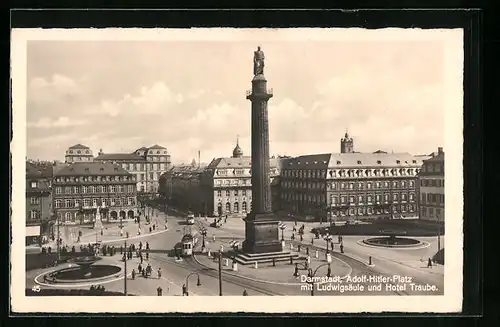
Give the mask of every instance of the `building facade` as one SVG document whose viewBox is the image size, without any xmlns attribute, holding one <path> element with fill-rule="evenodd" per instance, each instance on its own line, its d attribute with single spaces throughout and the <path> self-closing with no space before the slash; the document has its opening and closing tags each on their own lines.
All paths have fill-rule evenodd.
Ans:
<svg viewBox="0 0 500 327">
<path fill-rule="evenodd" d="M 198 214 L 206 215 L 207 211 L 207 206 L 202 192 L 201 183 L 201 178 L 204 171 L 204 167 L 199 167 L 195 162 L 190 165 L 180 165 L 172 167 L 169 171 L 163 174 L 160 178 L 160 190 L 159 192 L 162 198 L 176 207 L 188 211 L 192 211 Z"/>
<path fill-rule="evenodd" d="M 424 161 L 423 165 L 418 177 L 420 202 L 420 212 L 419 219 L 438 222 L 444 222 L 445 214 L 445 191 L 444 187 L 445 183 L 444 173 L 444 151 L 440 146 L 436 155 L 429 159 Z"/>
<path fill-rule="evenodd" d="M 289 214 L 304 217 L 309 220 L 342 219 L 357 219 L 383 217 L 418 217 L 417 177 L 424 160 L 429 157 L 415 156 L 408 153 L 388 153 L 381 151 L 373 153 L 364 153 L 354 152 L 353 141 L 347 133 L 341 142 L 341 153 L 333 153 L 305 155 L 284 160 L 282 164 L 280 185 L 281 193 L 282 210 Z"/>
<path fill-rule="evenodd" d="M 189 209 L 198 214 L 215 217 L 225 216 L 242 217 L 249 213 L 252 207 L 251 157 L 242 155 L 244 154 L 237 141 L 231 157 L 222 157 L 214 159 L 205 167 L 199 167 L 193 164 L 174 167 L 168 172 L 162 175 L 160 191 L 163 198 L 174 205 Z M 279 199 L 278 190 L 279 182 L 280 159 L 272 157 L 270 161 L 272 194 L 274 199 Z M 277 207 L 278 203 L 273 202 L 273 208 Z"/>
<path fill-rule="evenodd" d="M 51 165 L 39 165 L 28 162 L 26 164 L 26 200 L 25 204 L 26 208 L 26 245 L 30 245 L 35 244 L 40 245 L 47 241 L 51 233 L 51 226 L 53 225 L 52 216 L 52 194 L 51 190 L 52 174 L 52 169 Z"/>
<path fill-rule="evenodd" d="M 143 147 L 136 150 L 132 153 L 113 153 L 105 154 L 101 149 L 94 161 L 99 162 L 113 163 L 119 165 L 134 176 L 137 182 L 136 189 L 141 194 L 145 194 L 156 195 L 158 192 L 160 176 L 170 169 L 171 160 L 170 155 L 165 147 L 158 145 L 154 145 L 150 147 Z"/>
<path fill-rule="evenodd" d="M 74 163 L 60 169 L 54 173 L 53 186 L 53 206 L 57 220 L 63 224 L 81 224 L 95 221 L 96 208 L 99 208 L 102 221 L 116 221 L 120 219 L 130 219 L 137 216 L 137 193 L 135 176 L 131 174 L 118 165 L 100 162 L 92 162 L 88 163 Z"/>
<path fill-rule="evenodd" d="M 66 150 L 65 158 L 65 162 L 67 163 L 82 162 L 92 162 L 94 158 L 92 151 L 89 147 L 81 144 L 77 144 L 70 147 Z"/>
<path fill-rule="evenodd" d="M 207 167 L 201 177 L 201 184 L 203 197 L 203 201 L 207 204 L 207 210 L 208 214 L 216 217 L 224 215 L 242 217 L 251 212 L 252 204 L 251 161 L 251 156 L 244 156 L 238 141 L 231 157 L 223 157 L 214 159 Z M 275 179 L 280 176 L 280 158 L 272 157 L 270 160 L 270 181 L 272 188 L 271 193 L 275 195 L 279 184 Z M 273 203 L 273 210 L 277 209 L 279 203 Z M 276 195 L 272 198 L 276 200 Z"/>
</svg>

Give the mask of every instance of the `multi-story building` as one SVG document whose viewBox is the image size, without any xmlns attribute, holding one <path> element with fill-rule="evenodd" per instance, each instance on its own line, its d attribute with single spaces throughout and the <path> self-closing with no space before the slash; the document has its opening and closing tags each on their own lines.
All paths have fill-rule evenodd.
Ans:
<svg viewBox="0 0 500 327">
<path fill-rule="evenodd" d="M 201 178 L 201 184 L 203 197 L 203 201 L 207 206 L 207 213 L 216 216 L 222 216 L 226 215 L 237 216 L 244 216 L 250 212 L 252 207 L 251 161 L 251 156 L 243 156 L 242 150 L 237 142 L 236 146 L 231 157 L 223 157 L 214 159 L 207 167 Z M 276 194 L 276 187 L 280 185 L 274 179 L 279 176 L 281 167 L 279 157 L 272 157 L 270 160 L 270 181 L 272 188 L 272 194 Z M 273 210 L 277 209 L 277 203 L 273 203 Z M 274 195 L 273 199 L 277 199 Z"/>
<path fill-rule="evenodd" d="M 206 209 L 207 207 L 202 194 L 202 189 L 200 183 L 204 168 L 193 163 L 190 165 L 178 165 L 173 167 L 167 172 L 160 177 L 160 190 L 159 192 L 164 199 L 178 208 L 192 211 L 197 213 L 206 215 Z"/>
<path fill-rule="evenodd" d="M 66 150 L 65 158 L 65 162 L 67 163 L 82 162 L 92 162 L 94 158 L 93 155 L 92 150 L 87 146 L 81 144 L 77 144 L 70 147 Z"/>
<path fill-rule="evenodd" d="M 403 217 L 417 216 L 418 208 L 416 181 L 418 173 L 425 157 L 419 157 L 406 153 L 388 153 L 381 151 L 373 153 L 359 153 L 353 151 L 353 140 L 346 135 L 341 142 L 341 153 L 314 154 L 285 159 L 282 164 L 281 173 L 281 209 L 287 213 L 313 220 L 334 219 L 338 217 L 346 217 L 350 219 L 357 219 L 390 216 Z"/>
<path fill-rule="evenodd" d="M 51 191 L 52 169 L 52 165 L 39 165 L 26 161 L 26 245 L 37 244 L 41 244 L 47 240 L 51 232 L 52 220 L 52 195 Z"/>
<path fill-rule="evenodd" d="M 137 182 L 136 189 L 142 194 L 147 194 L 154 195 L 158 193 L 159 181 L 161 175 L 169 169 L 171 164 L 170 155 L 165 147 L 154 145 L 148 148 L 143 147 L 136 150 L 132 153 L 115 153 L 105 154 L 101 149 L 94 161 L 111 163 L 119 165 L 130 173 L 134 175 Z"/>
<path fill-rule="evenodd" d="M 228 215 L 242 217 L 251 211 L 252 202 L 251 177 L 251 157 L 242 155 L 244 154 L 237 141 L 232 157 L 222 157 L 214 159 L 205 167 L 198 167 L 194 164 L 174 167 L 167 173 L 163 175 L 160 190 L 163 198 L 170 202 L 203 215 L 218 217 Z M 272 157 L 270 161 L 272 194 L 274 199 L 278 198 L 277 194 L 279 185 L 278 181 L 280 165 L 280 158 Z M 273 202 L 273 209 L 277 207 L 277 203 Z"/>
<path fill-rule="evenodd" d="M 424 161 L 422 168 L 418 176 L 419 182 L 420 206 L 420 212 L 419 219 L 440 222 L 444 222 L 444 218 L 445 212 L 444 208 L 445 198 L 444 186 L 445 182 L 444 175 L 444 155 L 443 148 L 439 147 L 436 155 L 429 159 Z"/>
<path fill-rule="evenodd" d="M 101 219 L 108 221 L 137 217 L 137 193 L 135 177 L 121 167 L 115 164 L 98 162 L 91 162 L 87 163 L 74 163 L 60 169 L 54 173 L 53 186 L 53 206 L 58 222 L 72 224 L 93 222 L 95 218 L 96 209 L 100 207 Z"/>
</svg>

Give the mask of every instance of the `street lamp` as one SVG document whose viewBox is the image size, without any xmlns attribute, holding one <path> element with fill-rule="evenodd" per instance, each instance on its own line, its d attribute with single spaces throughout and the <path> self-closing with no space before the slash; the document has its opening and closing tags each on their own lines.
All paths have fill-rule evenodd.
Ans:
<svg viewBox="0 0 500 327">
<path fill-rule="evenodd" d="M 326 263 L 317 267 L 314 271 L 311 269 L 308 270 L 308 276 L 311 280 L 309 283 L 312 285 L 311 290 L 311 296 L 314 296 L 314 279 L 319 269 L 325 266 L 328 266 L 327 274 L 326 277 L 331 277 L 331 268 L 330 263 Z"/>
<path fill-rule="evenodd" d="M 286 225 L 283 223 L 282 222 L 279 226 L 280 231 L 281 229 L 282 235 L 281 241 L 283 242 L 284 240 L 284 230 L 286 229 Z"/>
<path fill-rule="evenodd" d="M 331 235 L 327 233 L 325 237 L 324 238 L 325 242 L 326 240 L 326 254 L 329 254 L 329 243 L 331 242 L 332 238 L 332 236 Z"/>
<path fill-rule="evenodd" d="M 196 275 L 197 277 L 197 285 L 198 287 L 201 286 L 200 277 L 198 273 L 194 272 L 192 273 L 191 273 L 186 277 L 186 281 L 185 285 L 186 285 L 185 291 L 185 295 L 188 296 L 189 296 L 189 286 L 188 281 L 189 283 L 189 277 L 193 276 L 191 275 Z"/>
<path fill-rule="evenodd" d="M 124 262 L 124 275 L 125 273 L 124 280 L 124 293 L 126 297 L 127 295 L 127 242 L 125 239 L 124 244 L 124 252 L 123 256 Z"/>
<path fill-rule="evenodd" d="M 219 296 L 222 296 L 222 250 L 223 248 L 222 243 L 219 249 L 219 258 L 218 265 L 219 289 Z"/>
<path fill-rule="evenodd" d="M 206 247 L 205 238 L 207 234 L 207 230 L 204 226 L 201 231 L 202 237 L 202 252 Z"/>
</svg>

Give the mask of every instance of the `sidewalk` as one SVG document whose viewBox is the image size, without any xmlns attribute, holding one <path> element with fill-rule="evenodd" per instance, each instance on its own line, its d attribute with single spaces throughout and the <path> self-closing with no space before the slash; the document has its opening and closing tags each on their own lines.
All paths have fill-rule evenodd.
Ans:
<svg viewBox="0 0 500 327">
<path fill-rule="evenodd" d="M 222 264 L 222 268 L 223 272 L 245 278 L 255 281 L 273 284 L 290 285 L 299 285 L 301 280 L 294 276 L 295 268 L 295 264 L 298 263 L 299 275 L 307 275 L 307 271 L 304 266 L 305 260 L 295 260 L 291 265 L 289 261 L 280 261 L 275 263 L 274 267 L 272 263 L 259 264 L 256 269 L 254 264 L 248 265 L 237 264 L 237 271 L 233 271 L 232 266 L 232 259 L 223 255 Z M 231 239 L 226 239 L 216 238 L 215 243 L 211 238 L 210 241 L 205 241 L 207 250 L 210 249 L 211 255 L 209 258 L 208 253 L 201 253 L 201 242 L 197 248 L 198 252 L 194 256 L 195 260 L 201 264 L 209 268 L 218 269 L 218 259 L 215 259 L 213 251 L 218 252 L 222 244 L 225 255 L 230 248 Z M 324 253 L 318 252 L 318 258 L 315 257 L 316 252 L 311 250 L 309 254 L 310 258 L 309 268 L 314 270 L 320 266 L 322 266 L 318 271 L 318 275 L 326 276 L 328 268 Z M 331 275 L 336 276 L 343 277 L 351 273 L 351 267 L 337 259 L 332 257 L 331 268 Z M 303 248 L 299 254 L 302 258 L 308 256 Z M 298 254 L 296 246 L 292 251 L 289 247 L 285 250 Z M 234 240 L 239 240 L 241 245 L 243 239 L 238 238 Z"/>
</svg>

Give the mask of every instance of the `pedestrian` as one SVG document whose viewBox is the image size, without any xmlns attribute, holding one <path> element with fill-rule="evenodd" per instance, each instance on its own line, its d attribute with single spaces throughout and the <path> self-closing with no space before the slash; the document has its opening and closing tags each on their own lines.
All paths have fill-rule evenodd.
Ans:
<svg viewBox="0 0 500 327">
<path fill-rule="evenodd" d="M 141 264 L 139 264 L 138 267 L 138 272 L 141 273 L 142 273 L 142 271 L 143 269 Z"/>
<path fill-rule="evenodd" d="M 343 253 L 344 253 L 344 247 L 342 242 L 340 245 L 340 252 Z"/>
<path fill-rule="evenodd" d="M 158 296 L 162 296 L 162 289 L 163 288 L 159 287 L 157 289 L 157 294 Z"/>
<path fill-rule="evenodd" d="M 136 276 L 135 269 L 133 269 L 131 275 L 132 273 L 132 280 L 135 280 L 135 274 Z"/>
<path fill-rule="evenodd" d="M 432 268 L 432 263 L 431 258 L 428 258 L 428 261 L 427 268 Z"/>
<path fill-rule="evenodd" d="M 246 290 L 243 291 L 243 296 L 248 296 L 248 294 Z"/>
<path fill-rule="evenodd" d="M 158 268 L 157 272 L 158 276 L 158 279 L 162 278 L 161 277 L 161 268 Z"/>
<path fill-rule="evenodd" d="M 123 254 L 123 246 L 120 246 L 120 254 Z"/>
<path fill-rule="evenodd" d="M 142 245 L 143 247 L 142 242 L 143 241 L 140 241 L 139 245 L 139 249 L 142 250 Z"/>
<path fill-rule="evenodd" d="M 153 232 L 152 231 L 152 227 L 149 227 L 149 233 Z"/>
<path fill-rule="evenodd" d="M 146 260 L 149 261 L 149 252 L 146 252 Z"/>
<path fill-rule="evenodd" d="M 146 243 L 146 250 L 149 251 L 150 249 L 149 243 L 147 241 Z"/>
</svg>

